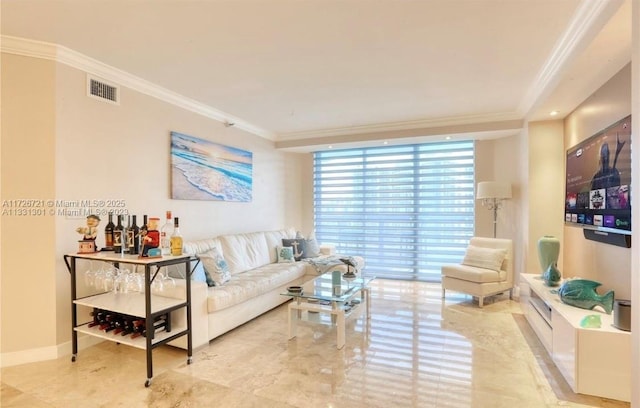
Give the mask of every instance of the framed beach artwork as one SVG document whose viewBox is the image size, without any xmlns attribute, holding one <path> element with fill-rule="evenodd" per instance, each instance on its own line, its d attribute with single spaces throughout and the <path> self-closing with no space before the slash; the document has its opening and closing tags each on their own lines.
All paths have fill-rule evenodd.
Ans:
<svg viewBox="0 0 640 408">
<path fill-rule="evenodd" d="M 171 131 L 171 170 L 172 178 L 171 195 L 172 199 L 248 202 L 252 201 L 252 152 L 216 143 L 203 139 Z"/>
</svg>

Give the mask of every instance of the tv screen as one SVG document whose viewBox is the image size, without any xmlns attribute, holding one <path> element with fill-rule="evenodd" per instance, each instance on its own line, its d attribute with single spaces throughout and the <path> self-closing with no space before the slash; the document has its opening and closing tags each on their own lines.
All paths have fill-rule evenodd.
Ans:
<svg viewBox="0 0 640 408">
<path fill-rule="evenodd" d="M 566 168 L 565 224 L 607 232 L 631 235 L 631 205 L 630 200 L 631 170 L 631 116 L 628 116 L 600 132 L 586 139 L 567 151 Z"/>
</svg>

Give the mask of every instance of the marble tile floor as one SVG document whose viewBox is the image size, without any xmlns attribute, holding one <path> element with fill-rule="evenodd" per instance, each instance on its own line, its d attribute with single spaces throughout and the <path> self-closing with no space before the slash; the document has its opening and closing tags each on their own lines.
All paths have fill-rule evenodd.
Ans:
<svg viewBox="0 0 640 408">
<path fill-rule="evenodd" d="M 187 366 L 185 351 L 166 346 L 154 351 L 154 379 L 150 388 L 143 386 L 146 375 L 144 351 L 106 341 L 81 351 L 75 364 L 67 356 L 54 360 L 3 368 L 1 372 L 1 406 L 37 408 L 65 407 L 259 407 L 263 408 L 296 407 L 350 408 L 367 407 L 441 407 L 445 408 L 488 407 L 629 407 L 628 403 L 574 394 L 550 361 L 548 356 L 524 319 L 520 305 L 504 296 L 489 298 L 483 310 L 468 296 L 451 292 L 443 303 L 439 284 L 383 280 L 372 283 L 371 321 L 362 318 L 350 320 L 347 329 L 347 342 L 343 350 L 337 350 L 335 328 L 316 325 L 301 326 L 295 339 L 287 341 L 287 307 L 283 305 L 217 339 L 194 353 L 193 364 Z"/>
</svg>

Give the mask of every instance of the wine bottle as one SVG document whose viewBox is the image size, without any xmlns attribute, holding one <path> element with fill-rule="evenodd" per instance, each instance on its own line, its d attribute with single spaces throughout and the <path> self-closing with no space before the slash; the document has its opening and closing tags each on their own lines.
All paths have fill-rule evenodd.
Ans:
<svg viewBox="0 0 640 408">
<path fill-rule="evenodd" d="M 128 231 L 129 238 L 129 254 L 139 254 L 140 229 L 137 225 L 137 216 L 132 214 L 132 222 Z"/>
<path fill-rule="evenodd" d="M 124 221 L 125 219 L 123 215 L 123 225 L 124 227 L 122 235 L 123 241 L 122 245 L 123 243 L 122 251 L 125 253 L 129 253 L 131 235 L 130 237 L 130 234 L 131 217 L 126 215 L 126 224 L 125 226 Z"/>
<path fill-rule="evenodd" d="M 170 239 L 173 234 L 173 228 L 174 228 L 172 220 L 172 215 L 171 211 L 166 211 L 166 222 L 162 227 L 160 233 L 160 241 L 161 251 L 162 255 L 171 255 L 171 248 Z"/>
<path fill-rule="evenodd" d="M 94 308 L 92 313 L 91 314 L 93 317 L 93 321 L 88 323 L 87 327 L 91 327 L 98 326 L 102 323 L 102 318 L 103 320 L 104 313 L 101 309 L 95 308 Z"/>
<path fill-rule="evenodd" d="M 183 239 L 180 232 L 179 227 L 179 221 L 178 217 L 174 217 L 174 229 L 170 239 L 171 251 L 171 255 L 178 256 L 182 255 L 183 245 Z"/>
<path fill-rule="evenodd" d="M 123 249 L 123 235 L 124 228 L 122 224 L 122 215 L 117 215 L 117 224 L 114 229 L 113 236 L 113 241 L 114 251 L 117 253 L 121 253 Z"/>
<path fill-rule="evenodd" d="M 108 218 L 108 222 L 105 228 L 105 246 L 104 250 L 109 251 L 113 251 L 114 249 L 114 242 L 113 244 L 114 236 L 114 230 L 115 226 L 113 222 L 113 213 L 109 211 Z"/>
<path fill-rule="evenodd" d="M 148 217 L 145 213 L 145 215 L 143 215 L 143 224 L 140 228 L 140 232 L 141 236 L 146 235 L 146 233 L 148 230 Z"/>
<path fill-rule="evenodd" d="M 144 238 L 148 235 L 149 228 L 148 223 L 148 217 L 145 213 L 143 216 L 143 224 L 140 228 L 139 231 L 139 243 L 138 252 L 139 254 L 143 254 L 143 256 L 147 256 L 144 252 L 144 248 L 145 242 Z"/>
</svg>

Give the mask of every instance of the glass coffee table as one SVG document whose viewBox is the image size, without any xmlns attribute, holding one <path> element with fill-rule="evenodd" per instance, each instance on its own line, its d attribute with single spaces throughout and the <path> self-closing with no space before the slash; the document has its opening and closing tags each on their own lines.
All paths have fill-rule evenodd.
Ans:
<svg viewBox="0 0 640 408">
<path fill-rule="evenodd" d="M 296 337 L 298 322 L 302 320 L 317 323 L 335 325 L 337 330 L 337 348 L 341 349 L 345 343 L 345 329 L 346 319 L 354 315 L 359 315 L 364 309 L 366 320 L 370 319 L 370 295 L 369 284 L 376 278 L 371 276 L 358 276 L 354 279 L 345 280 L 340 274 L 340 284 L 333 286 L 334 279 L 330 271 L 304 284 L 302 293 L 285 292 L 280 295 L 293 298 L 293 302 L 289 303 L 288 323 L 289 329 L 289 339 Z M 329 321 L 324 321 L 319 315 L 330 315 Z"/>
</svg>

